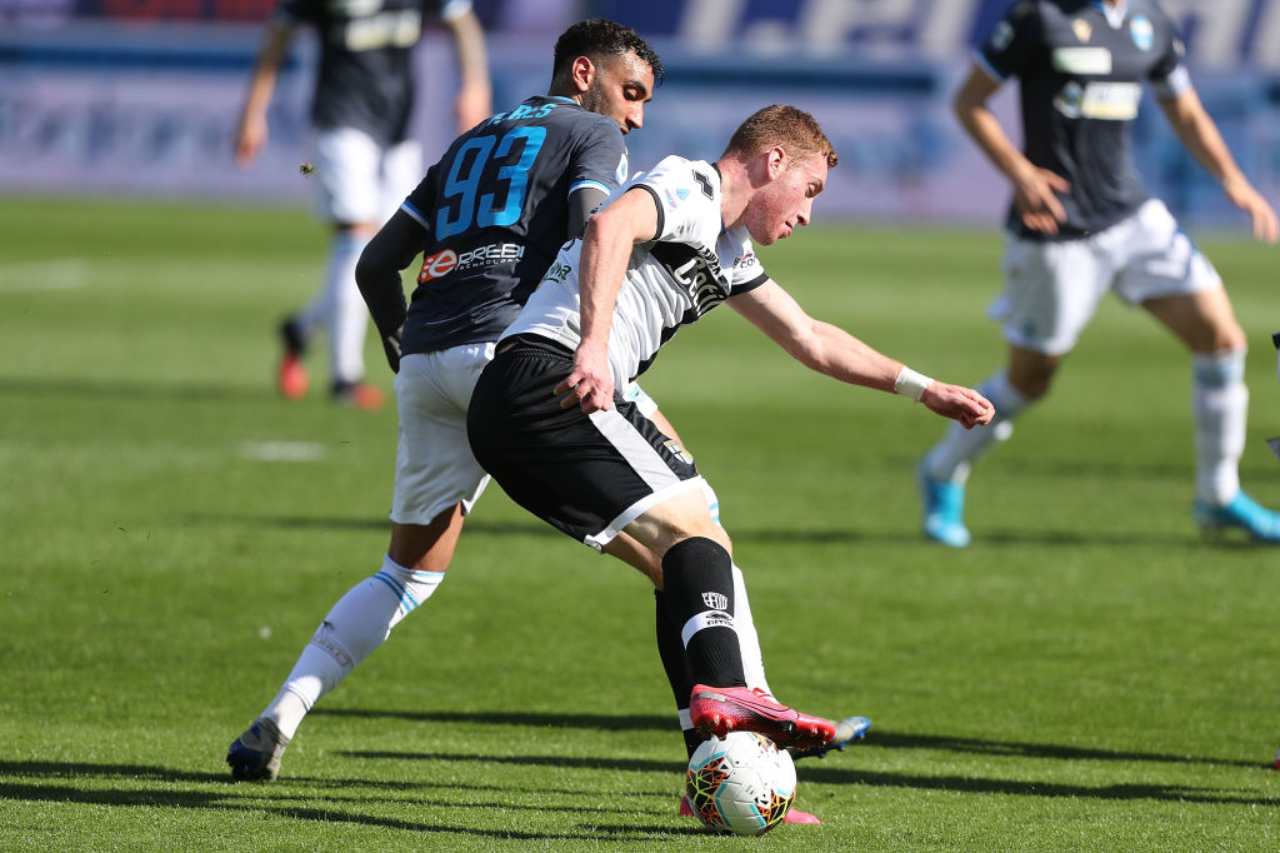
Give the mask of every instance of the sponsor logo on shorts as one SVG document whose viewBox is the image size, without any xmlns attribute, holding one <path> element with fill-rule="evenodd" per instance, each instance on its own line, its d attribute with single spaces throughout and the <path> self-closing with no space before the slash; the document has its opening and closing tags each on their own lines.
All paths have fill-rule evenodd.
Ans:
<svg viewBox="0 0 1280 853">
<path fill-rule="evenodd" d="M 710 609 L 722 611 L 727 610 L 728 604 L 727 596 L 721 593 L 708 591 L 702 593 L 702 598 L 705 605 Z"/>
<path fill-rule="evenodd" d="M 522 259 L 525 249 L 524 245 L 516 243 L 498 243 L 484 245 L 460 254 L 450 249 L 443 250 L 424 259 L 423 266 L 418 278 L 419 283 L 425 283 L 445 276 L 454 271 L 462 272 L 478 268 L 517 262 Z"/>
<path fill-rule="evenodd" d="M 667 440 L 663 446 L 674 456 L 689 466 L 694 464 L 694 457 L 675 440 Z M 634 399 L 639 399 L 639 386 L 631 386 L 636 388 L 637 392 Z"/>
</svg>

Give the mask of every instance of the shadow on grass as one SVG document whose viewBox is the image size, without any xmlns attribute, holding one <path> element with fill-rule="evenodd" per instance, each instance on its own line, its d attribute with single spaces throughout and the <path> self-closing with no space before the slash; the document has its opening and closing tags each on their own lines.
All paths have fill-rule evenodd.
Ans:
<svg viewBox="0 0 1280 853">
<path fill-rule="evenodd" d="M 1221 805 L 1280 807 L 1280 797 L 1232 796 L 1246 791 L 1144 783 L 1132 783 L 1098 786 L 962 776 L 929 776 L 815 766 L 808 764 L 799 769 L 800 780 L 820 783 L 942 791 L 972 794 L 997 794 L 1057 798 L 1061 797 L 1108 800 L 1149 800 Z M 684 767 L 675 763 L 637 759 L 581 758 L 559 756 L 500 756 L 465 754 L 368 751 L 337 752 L 340 756 L 359 759 L 508 764 L 520 766 L 543 766 L 642 772 L 679 773 Z"/>
<path fill-rule="evenodd" d="M 685 763 L 650 759 L 563 756 L 559 755 L 545 755 L 495 756 L 491 755 L 446 753 L 425 753 L 398 751 L 339 751 L 333 754 L 347 758 L 367 760 L 432 761 L 460 763 L 505 764 L 520 766 L 532 766 L 597 770 L 611 770 L 679 775 L 685 771 Z"/>
<path fill-rule="evenodd" d="M 990 740 L 939 735 L 902 734 L 878 729 L 866 742 L 866 746 L 894 749 L 921 749 L 942 750 L 972 754 L 1019 757 L 1124 762 L 1143 762 L 1257 768 L 1270 766 L 1259 762 L 1199 756 L 1139 752 L 1090 747 L 1079 747 L 1053 744 Z"/>
<path fill-rule="evenodd" d="M 601 731 L 673 731 L 675 724 L 675 716 L 649 715 L 570 714 L 494 711 L 407 711 L 333 708 L 316 708 L 311 715 L 368 719 L 397 719 L 415 722 L 438 723 L 470 723 L 488 725 L 522 726 L 596 730 Z"/>
<path fill-rule="evenodd" d="M 1147 783 L 1128 783 L 1098 786 L 961 776 L 929 776 L 817 767 L 801 768 L 799 773 L 800 780 L 828 784 L 849 784 L 975 794 L 1001 794 L 1038 797 L 1133 801 L 1148 800 L 1219 805 L 1280 807 L 1280 798 L 1249 796 L 1250 791 Z"/>
<path fill-rule="evenodd" d="M 1182 536 L 1145 532 L 1025 529 L 996 529 L 977 532 L 974 549 L 1032 545 L 1050 547 L 1102 546 L 1109 547 L 1179 547 L 1202 544 L 1206 547 L 1233 549 L 1255 547 L 1246 540 L 1207 541 L 1192 535 Z M 918 538 L 914 532 L 905 537 L 901 531 L 871 531 L 843 528 L 806 528 L 768 529 L 737 527 L 730 530 L 734 542 L 783 545 L 842 544 L 894 545 L 941 551 L 938 546 Z M 224 514 L 187 517 L 186 521 L 209 524 L 235 524 L 295 530 L 361 531 L 390 529 L 390 522 L 383 518 L 318 516 L 271 516 Z M 471 520 L 466 523 L 467 535 L 481 538 L 530 537 L 561 538 L 563 534 L 544 524 L 534 521 L 501 522 Z"/>
<path fill-rule="evenodd" d="M 865 744 L 853 748 L 921 749 L 942 750 L 971 754 L 1070 760 L 1165 763 L 1249 768 L 1269 766 L 1259 762 L 1211 757 L 1142 752 L 1042 743 L 992 740 L 941 735 L 897 733 L 875 729 Z M 558 714 L 493 711 L 412 711 L 316 708 L 312 715 L 368 719 L 400 719 L 413 722 L 470 723 L 489 725 L 526 726 L 607 731 L 669 731 L 672 718 L 661 715 Z"/>
<path fill-rule="evenodd" d="M 226 771 L 215 773 L 186 771 L 150 765 L 106 764 L 76 762 L 0 761 L 0 777 L 107 778 L 142 781 L 186 782 L 237 785 Z M 391 780 L 339 777 L 334 778 L 286 775 L 272 786 L 246 784 L 242 791 L 272 791 L 282 787 L 353 788 L 358 787 L 399 791 L 412 790 L 457 790 L 481 792 L 522 793 L 537 795 L 557 795 L 587 797 L 595 793 L 593 788 L 557 788 L 544 785 L 524 786 L 513 784 L 501 785 L 452 781 L 430 782 L 397 779 Z M 664 789 L 651 791 L 633 790 L 628 796 L 671 798 L 671 791 Z"/>
<path fill-rule="evenodd" d="M 163 782 L 166 787 L 140 790 L 107 790 L 63 784 L 29 784 L 0 781 L 0 801 L 50 802 L 123 807 L 156 807 L 270 814 L 286 818 L 327 823 L 347 823 L 425 833 L 466 835 L 484 838 L 538 841 L 597 841 L 606 833 L 612 840 L 650 842 L 657 836 L 702 835 L 700 830 L 690 827 L 651 827 L 576 825 L 576 832 L 555 833 L 533 832 L 510 829 L 498 830 L 438 823 L 423 823 L 329 809 L 272 804 L 309 798 L 303 795 L 279 793 L 278 789 L 255 785 L 233 785 L 225 774 L 196 773 L 152 766 L 80 763 L 76 762 L 28 762 L 0 761 L 0 777 L 55 777 L 59 779 L 94 778 L 130 782 Z M 592 807 L 511 804 L 507 802 L 464 802 L 405 799 L 416 806 L 481 809 L 489 812 L 507 810 L 600 814 L 611 813 L 627 814 L 627 810 Z M 216 782 L 220 787 L 206 790 L 175 790 L 168 786 L 175 782 Z M 369 800 L 317 793 L 313 798 L 358 804 Z M 327 785 L 346 787 L 348 780 L 327 780 Z M 453 789 L 466 787 L 452 784 L 438 786 Z M 413 787 L 396 783 L 396 788 Z"/>
</svg>

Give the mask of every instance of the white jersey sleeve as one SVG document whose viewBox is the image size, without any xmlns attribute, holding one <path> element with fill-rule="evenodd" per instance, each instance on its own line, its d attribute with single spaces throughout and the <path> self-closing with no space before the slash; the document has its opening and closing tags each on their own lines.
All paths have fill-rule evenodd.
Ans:
<svg viewBox="0 0 1280 853">
<path fill-rule="evenodd" d="M 730 273 L 731 294 L 736 295 L 750 291 L 764 284 L 769 277 L 755 252 L 753 244 L 749 236 L 744 235 L 741 240 L 741 245 L 738 249 Z"/>
<path fill-rule="evenodd" d="M 654 197 L 658 210 L 658 220 L 655 240 L 659 242 L 690 242 L 696 240 L 707 231 L 709 223 L 714 224 L 713 233 L 718 232 L 721 215 L 720 208 L 718 176 L 706 174 L 710 167 L 704 162 L 695 163 L 675 155 L 664 158 L 652 169 L 633 178 L 628 188 L 638 187 L 648 191 Z"/>
</svg>

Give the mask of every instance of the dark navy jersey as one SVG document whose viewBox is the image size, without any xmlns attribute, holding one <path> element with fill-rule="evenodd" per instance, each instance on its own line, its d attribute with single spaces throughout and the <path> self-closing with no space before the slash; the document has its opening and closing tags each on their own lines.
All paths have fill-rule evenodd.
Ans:
<svg viewBox="0 0 1280 853">
<path fill-rule="evenodd" d="M 1098 0 L 1017 0 L 978 52 L 975 60 L 997 80 L 1018 76 L 1025 155 L 1034 164 L 1063 176 L 1072 187 L 1063 201 L 1067 216 L 1057 239 L 1073 239 L 1105 229 L 1133 212 L 1148 198 L 1135 168 L 1130 137 L 1145 82 L 1153 85 L 1159 97 L 1170 99 L 1191 86 L 1182 62 L 1183 46 L 1173 23 L 1152 0 L 1128 0 L 1114 8 Z M 1011 208 L 1008 227 L 1021 237 L 1047 240 L 1046 235 L 1027 230 Z"/>
<path fill-rule="evenodd" d="M 408 311 L 402 342 L 403 353 L 428 352 L 465 344 L 494 341 L 513 320 L 568 238 L 569 195 L 588 186 L 607 195 L 627 177 L 627 154 L 621 131 L 613 120 L 586 110 L 569 98 L 540 96 L 531 98 L 509 112 L 497 114 L 457 139 L 400 208 L 424 227 L 423 263 Z"/>
<path fill-rule="evenodd" d="M 421 38 L 424 15 L 451 19 L 470 10 L 470 0 L 281 0 L 277 17 L 286 22 L 312 25 L 318 30 L 320 57 L 311 110 L 312 122 L 319 128 L 354 127 L 366 132 L 382 145 L 392 145 L 405 139 L 414 98 L 412 49 Z"/>
</svg>

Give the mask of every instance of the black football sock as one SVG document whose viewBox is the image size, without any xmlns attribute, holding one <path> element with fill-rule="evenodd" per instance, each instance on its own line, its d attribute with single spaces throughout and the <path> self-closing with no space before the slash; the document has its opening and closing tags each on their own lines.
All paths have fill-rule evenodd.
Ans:
<svg viewBox="0 0 1280 853">
<path fill-rule="evenodd" d="M 692 727 L 689 714 L 689 703 L 694 681 L 690 677 L 678 626 L 674 625 L 668 614 L 663 593 L 655 589 L 656 617 L 656 634 L 659 654 L 675 700 L 679 720 L 687 752 L 690 757 L 700 744 L 705 740 L 705 736 Z"/>
<path fill-rule="evenodd" d="M 746 686 L 739 643 L 733 620 L 734 592 L 731 557 L 723 547 L 708 538 L 694 537 L 681 542 L 667 550 L 662 562 L 664 581 L 663 597 L 671 625 L 678 626 L 690 677 L 696 683 L 721 687 Z"/>
</svg>

